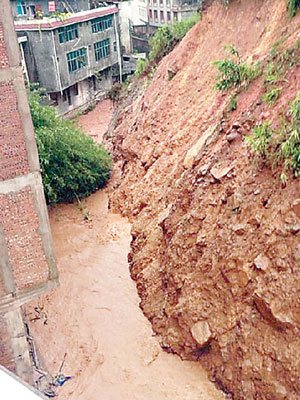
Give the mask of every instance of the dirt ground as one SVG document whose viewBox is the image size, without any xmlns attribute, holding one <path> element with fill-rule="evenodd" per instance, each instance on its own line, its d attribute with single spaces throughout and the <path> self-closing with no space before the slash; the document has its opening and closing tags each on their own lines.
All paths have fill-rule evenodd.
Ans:
<svg viewBox="0 0 300 400">
<path fill-rule="evenodd" d="M 106 191 L 99 191 L 82 202 L 83 209 L 79 209 L 77 205 L 60 205 L 50 211 L 50 219 L 60 276 L 60 286 L 37 301 L 32 302 L 27 308 L 28 316 L 31 321 L 31 333 L 35 339 L 44 366 L 54 377 L 58 372 L 65 353 L 66 357 L 62 372 L 73 377 L 58 390 L 58 399 L 95 400 L 155 400 L 159 399 L 186 400 L 220 400 L 225 398 L 208 380 L 206 373 L 198 363 L 180 360 L 178 356 L 163 352 L 154 335 L 149 322 L 143 315 L 139 307 L 139 300 L 134 282 L 130 278 L 127 259 L 130 242 L 130 225 L 126 219 L 108 212 L 107 195 Z M 100 103 L 90 114 L 81 118 L 80 122 L 86 131 L 95 130 L 101 111 L 107 112 L 108 102 Z M 84 221 L 84 215 L 88 213 L 90 221 Z"/>
<path fill-rule="evenodd" d="M 97 143 L 101 143 L 103 136 L 107 129 L 108 125 L 108 121 L 110 120 L 113 109 L 112 103 L 109 99 L 105 99 L 105 100 L 97 104 L 93 110 L 85 114 L 81 115 L 78 121 L 79 125 L 84 129 L 85 133 L 92 137 Z"/>
</svg>

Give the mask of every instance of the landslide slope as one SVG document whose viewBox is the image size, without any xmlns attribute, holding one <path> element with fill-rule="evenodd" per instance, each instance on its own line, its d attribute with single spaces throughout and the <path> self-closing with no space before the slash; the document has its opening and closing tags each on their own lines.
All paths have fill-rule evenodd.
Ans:
<svg viewBox="0 0 300 400">
<path fill-rule="evenodd" d="M 228 9 L 217 3 L 213 4 L 175 50 L 161 61 L 152 81 L 138 97 L 117 116 L 115 129 L 110 139 L 117 166 L 114 189 L 111 199 L 111 206 L 128 216 L 133 221 L 131 251 L 129 258 L 132 277 L 136 280 L 143 312 L 149 319 L 164 348 L 179 354 L 184 358 L 199 360 L 206 366 L 213 381 L 230 396 L 236 399 L 300 399 L 300 302 L 299 298 L 300 274 L 300 245 L 299 241 L 300 221 L 300 181 L 291 177 L 284 188 L 279 179 L 280 168 L 269 168 L 255 158 L 243 139 L 258 122 L 268 119 L 275 127 L 286 113 L 292 100 L 300 89 L 300 65 L 293 53 L 286 77 L 280 84 L 282 88 L 280 97 L 272 108 L 261 101 L 263 90 L 263 77 L 256 79 L 238 96 L 238 108 L 228 113 L 226 108 L 230 97 L 212 89 L 216 70 L 212 65 L 213 61 L 225 58 L 224 45 L 232 42 L 245 59 L 265 61 L 275 42 L 279 42 L 278 52 L 283 51 L 299 39 L 299 17 L 289 20 L 286 10 L 286 0 L 233 0 Z M 169 69 L 175 76 L 170 80 Z"/>
</svg>

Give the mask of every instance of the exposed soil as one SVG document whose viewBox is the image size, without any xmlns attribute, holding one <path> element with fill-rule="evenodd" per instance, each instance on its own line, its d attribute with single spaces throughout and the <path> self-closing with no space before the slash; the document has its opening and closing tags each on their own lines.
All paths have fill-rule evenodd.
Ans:
<svg viewBox="0 0 300 400">
<path fill-rule="evenodd" d="M 300 322 L 299 297 L 300 273 L 300 182 L 291 176 L 285 187 L 279 181 L 280 169 L 267 167 L 255 158 L 243 140 L 243 136 L 250 133 L 252 127 L 261 121 L 269 120 L 275 127 L 286 114 L 290 102 L 300 89 L 299 64 L 291 66 L 286 81 L 280 82 L 282 89 L 279 100 L 272 108 L 261 102 L 263 87 L 262 77 L 258 79 L 239 95 L 237 110 L 231 113 L 225 112 L 231 93 L 225 95 L 213 90 L 216 70 L 212 65 L 213 61 L 225 58 L 224 44 L 233 43 L 245 58 L 264 61 L 275 43 L 281 41 L 280 51 L 294 43 L 299 36 L 299 16 L 290 22 L 286 10 L 286 1 L 236 0 L 226 9 L 217 2 L 204 14 L 203 18 L 189 33 L 177 48 L 160 63 L 151 83 L 140 95 L 115 118 L 116 126 L 109 140 L 117 164 L 115 187 L 110 200 L 111 207 L 127 216 L 133 224 L 130 260 L 131 276 L 136 280 L 143 311 L 150 321 L 163 346 L 187 359 L 201 361 L 207 368 L 210 378 L 228 394 L 236 399 L 299 399 L 300 395 Z M 177 73 L 170 81 L 168 73 L 170 68 Z"/>
<path fill-rule="evenodd" d="M 58 373 L 65 353 L 67 353 L 62 372 L 66 375 L 71 375 L 72 379 L 64 384 L 58 391 L 58 399 L 95 400 L 155 400 L 159 399 L 206 400 L 220 400 L 225 397 L 209 382 L 206 374 L 199 363 L 180 360 L 178 356 L 163 352 L 151 329 L 151 325 L 143 315 L 139 307 L 139 300 L 134 282 L 130 278 L 127 259 L 130 240 L 130 225 L 126 219 L 108 212 L 107 195 L 105 191 L 99 191 L 82 202 L 82 211 L 75 205 L 60 205 L 50 211 L 50 219 L 60 276 L 60 287 L 26 306 L 31 329 L 45 369 L 54 376 Z M 107 102 L 100 104 L 87 116 L 82 117 L 80 122 L 87 131 L 91 128 L 98 133 L 97 114 L 106 109 Z M 84 216 L 88 213 L 90 220 L 84 222 Z"/>
<path fill-rule="evenodd" d="M 93 110 L 85 114 L 81 115 L 78 121 L 79 125 L 84 129 L 84 132 L 93 138 L 95 142 L 100 143 L 102 142 L 103 136 L 107 130 L 109 122 L 110 121 L 113 109 L 112 103 L 109 99 L 105 99 L 97 104 Z"/>
</svg>

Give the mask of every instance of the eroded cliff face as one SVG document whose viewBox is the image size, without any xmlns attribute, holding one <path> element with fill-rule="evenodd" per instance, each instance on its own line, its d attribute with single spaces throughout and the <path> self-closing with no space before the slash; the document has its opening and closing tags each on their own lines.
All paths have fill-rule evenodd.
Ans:
<svg viewBox="0 0 300 400">
<path fill-rule="evenodd" d="M 211 64 L 214 60 L 224 58 L 224 44 L 232 43 L 247 58 L 263 61 L 276 41 L 285 38 L 282 48 L 291 46 L 300 35 L 296 28 L 300 18 L 288 21 L 285 1 L 233 1 L 228 10 L 215 3 L 176 49 L 160 63 L 152 82 L 133 103 L 125 108 L 118 116 L 115 129 L 110 140 L 116 161 L 115 188 L 111 198 L 111 206 L 129 217 L 133 221 L 131 251 L 129 257 L 132 278 L 136 280 L 143 312 L 148 317 L 164 348 L 179 354 L 184 358 L 200 360 L 210 372 L 210 377 L 222 389 L 236 399 L 300 399 L 300 307 L 298 290 L 300 283 L 300 181 L 291 177 L 284 188 L 279 181 L 279 169 L 271 170 L 254 157 L 242 138 L 259 122 L 268 119 L 275 126 L 286 113 L 290 103 L 300 89 L 300 63 L 290 66 L 286 81 L 279 83 L 282 88 L 280 99 L 271 108 L 261 101 L 263 90 L 263 78 L 259 78 L 239 95 L 237 109 L 232 112 L 225 112 L 230 96 L 213 90 L 215 71 Z M 167 70 L 176 72 L 172 80 Z"/>
</svg>

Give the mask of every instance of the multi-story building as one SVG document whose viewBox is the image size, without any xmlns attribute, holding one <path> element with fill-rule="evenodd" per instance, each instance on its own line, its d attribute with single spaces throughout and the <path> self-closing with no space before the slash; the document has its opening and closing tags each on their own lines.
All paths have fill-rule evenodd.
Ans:
<svg viewBox="0 0 300 400">
<path fill-rule="evenodd" d="M 196 0 L 148 0 L 148 13 L 149 25 L 153 27 L 158 27 L 164 24 L 170 23 L 174 21 L 181 21 L 186 18 L 194 14 L 201 6 L 202 1 Z"/>
<path fill-rule="evenodd" d="M 98 96 L 103 95 L 113 85 L 113 78 L 121 68 L 121 56 L 119 34 L 118 9 L 114 5 L 65 15 L 63 17 L 36 19 L 16 20 L 15 25 L 26 66 L 26 73 L 30 82 L 38 82 L 41 87 L 45 88 L 55 106 L 60 114 L 64 114 L 87 104 Z"/>
<path fill-rule="evenodd" d="M 54 12 L 61 13 L 74 13 L 90 9 L 90 1 L 88 0 L 27 0 L 11 0 L 11 6 L 14 18 L 17 19 L 22 19 L 26 18 L 30 19 L 39 17 L 44 16 L 51 16 Z"/>
</svg>

